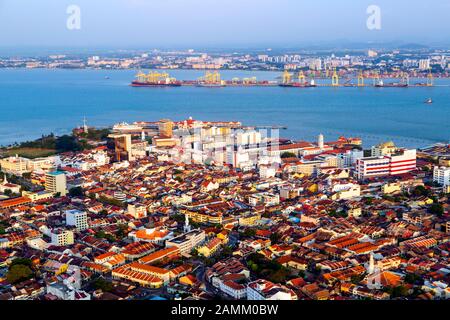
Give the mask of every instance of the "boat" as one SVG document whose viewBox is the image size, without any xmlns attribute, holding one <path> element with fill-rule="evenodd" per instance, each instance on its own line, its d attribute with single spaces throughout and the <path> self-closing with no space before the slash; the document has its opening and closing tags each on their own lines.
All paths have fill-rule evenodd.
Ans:
<svg viewBox="0 0 450 320">
<path fill-rule="evenodd" d="M 404 88 L 408 87 L 408 84 L 404 83 L 388 83 L 386 84 L 381 81 L 373 86 L 378 87 L 387 87 Z"/>
<path fill-rule="evenodd" d="M 314 81 L 313 79 L 311 82 L 299 82 L 281 83 L 277 84 L 281 87 L 298 87 L 302 88 L 315 87 L 317 86 Z"/>
<path fill-rule="evenodd" d="M 432 98 L 428 98 L 425 102 L 427 104 L 432 104 L 433 102 Z"/>
<path fill-rule="evenodd" d="M 196 84 L 197 87 L 201 87 L 214 88 L 225 87 L 226 85 L 222 83 L 200 83 Z"/>
<path fill-rule="evenodd" d="M 131 86 L 136 87 L 178 87 L 182 85 L 180 81 L 170 82 L 143 82 L 135 80 L 136 81 L 132 81 Z"/>
<path fill-rule="evenodd" d="M 178 81 L 174 78 L 169 77 L 169 74 L 165 73 L 154 72 L 150 72 L 147 74 L 140 72 L 135 76 L 138 79 L 131 82 L 131 86 L 136 87 L 178 87 L 182 85 L 181 81 Z"/>
</svg>

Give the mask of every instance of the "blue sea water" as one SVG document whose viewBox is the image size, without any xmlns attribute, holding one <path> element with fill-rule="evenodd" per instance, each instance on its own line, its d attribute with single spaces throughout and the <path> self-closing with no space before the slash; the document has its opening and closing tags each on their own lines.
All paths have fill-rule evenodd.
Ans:
<svg viewBox="0 0 450 320">
<path fill-rule="evenodd" d="M 410 147 L 418 147 L 437 142 L 448 142 L 450 138 L 450 79 L 436 79 L 436 87 L 404 88 L 336 88 L 328 87 L 308 88 L 250 87 L 201 88 L 197 87 L 159 88 L 133 88 L 128 85 L 135 75 L 133 70 L 120 71 L 92 70 L 2 69 L 0 73 L 0 146 L 36 138 L 51 132 L 58 134 L 68 133 L 74 127 L 80 125 L 85 116 L 91 126 L 108 126 L 121 121 L 131 122 L 139 120 L 152 121 L 164 118 L 179 120 L 189 117 L 202 120 L 237 120 L 249 125 L 281 125 L 289 128 L 280 132 L 282 136 L 296 139 L 315 140 L 318 133 L 323 133 L 326 140 L 336 139 L 339 135 L 362 137 L 365 146 L 392 139 L 399 145 Z M 264 72 L 222 71 L 222 79 L 256 76 L 260 80 L 274 80 L 280 73 Z M 169 73 L 179 79 L 195 79 L 202 75 L 203 71 L 175 70 Z M 423 104 L 429 96 L 434 100 L 434 104 Z"/>
</svg>

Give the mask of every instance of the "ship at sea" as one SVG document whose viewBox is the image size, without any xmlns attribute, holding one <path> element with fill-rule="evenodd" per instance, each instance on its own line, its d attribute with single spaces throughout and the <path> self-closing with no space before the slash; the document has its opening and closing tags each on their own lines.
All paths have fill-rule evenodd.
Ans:
<svg viewBox="0 0 450 320">
<path fill-rule="evenodd" d="M 168 73 L 162 73 L 150 71 L 148 74 L 142 73 L 144 72 L 139 72 L 136 76 L 136 80 L 131 82 L 131 86 L 136 87 L 176 87 L 181 86 L 181 82 L 172 77 L 170 77 Z"/>
<path fill-rule="evenodd" d="M 375 80 L 374 87 L 381 88 L 381 87 L 385 87 L 404 88 L 409 87 L 409 76 L 407 73 L 403 73 L 401 77 L 401 81 L 400 82 L 388 83 L 384 83 L 378 76 Z"/>
<path fill-rule="evenodd" d="M 375 84 L 374 87 L 380 88 L 381 87 L 390 87 L 405 88 L 409 86 L 408 84 L 402 83 L 386 83 L 386 84 L 381 81 L 381 82 Z"/>
<path fill-rule="evenodd" d="M 314 80 L 311 80 L 311 82 L 297 82 L 283 83 L 279 83 L 278 86 L 283 87 L 314 87 L 318 86 L 316 85 Z"/>
<path fill-rule="evenodd" d="M 281 82 L 278 85 L 281 87 L 300 87 L 298 88 L 307 87 L 316 87 L 316 85 L 314 79 L 313 80 L 312 78 L 310 82 L 307 81 L 305 76 L 301 70 L 298 74 L 298 81 L 293 80 L 292 78 L 292 74 L 285 70 L 281 78 L 282 78 Z"/>
</svg>

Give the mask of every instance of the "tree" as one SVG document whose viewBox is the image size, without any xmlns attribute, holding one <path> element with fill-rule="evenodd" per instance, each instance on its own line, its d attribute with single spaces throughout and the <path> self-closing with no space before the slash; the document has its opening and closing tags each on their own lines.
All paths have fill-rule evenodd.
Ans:
<svg viewBox="0 0 450 320">
<path fill-rule="evenodd" d="M 30 279 L 33 275 L 33 272 L 29 266 L 21 264 L 16 264 L 11 266 L 6 276 L 8 282 L 12 284 L 20 282 L 26 280 Z"/>
<path fill-rule="evenodd" d="M 417 186 L 412 192 L 414 196 L 418 197 L 423 196 L 427 196 L 429 195 L 429 191 L 423 186 Z"/>
<path fill-rule="evenodd" d="M 123 224 L 122 224 L 118 226 L 118 229 L 116 233 L 115 232 L 116 237 L 121 239 L 127 235 L 128 228 L 127 225 Z"/>
<path fill-rule="evenodd" d="M 114 242 L 116 241 L 116 237 L 115 239 L 114 235 L 108 233 L 108 234 L 105 235 L 105 238 L 110 242 Z"/>
<path fill-rule="evenodd" d="M 296 154 L 295 154 L 291 152 L 285 152 L 281 154 L 281 158 L 295 158 L 297 157 Z"/>
<path fill-rule="evenodd" d="M 279 243 L 277 242 L 281 239 L 281 235 L 279 233 L 275 232 L 271 234 L 270 237 L 271 243 L 274 244 Z"/>
<path fill-rule="evenodd" d="M 113 288 L 113 287 L 112 283 L 102 278 L 98 278 L 93 282 L 93 286 L 96 290 L 100 289 L 104 292 L 108 292 L 112 290 Z"/>
<path fill-rule="evenodd" d="M 420 281 L 423 279 L 420 276 L 413 273 L 407 273 L 405 277 L 405 282 L 409 284 L 415 284 L 415 283 Z"/>
<path fill-rule="evenodd" d="M 436 203 L 434 203 L 430 206 L 429 211 L 429 212 L 437 216 L 442 216 L 444 213 L 444 209 L 442 205 L 443 204 Z"/>
<path fill-rule="evenodd" d="M 72 197 L 82 197 L 84 195 L 83 190 L 81 187 L 74 187 L 69 190 L 69 195 Z"/>
<path fill-rule="evenodd" d="M 407 296 L 408 294 L 408 289 L 404 286 L 398 286 L 394 288 L 393 287 L 392 293 L 392 297 L 400 297 Z"/>
<path fill-rule="evenodd" d="M 252 237 L 256 235 L 256 230 L 252 228 L 248 228 L 243 232 L 243 236 L 246 237 Z"/>
<path fill-rule="evenodd" d="M 280 269 L 273 273 L 269 276 L 269 280 L 275 283 L 283 283 L 285 282 L 288 275 L 289 275 L 289 271 L 285 268 L 284 267 Z"/>
<path fill-rule="evenodd" d="M 25 265 L 29 267 L 33 266 L 32 265 L 32 261 L 30 259 L 26 258 L 22 258 L 18 257 L 20 258 L 16 258 L 11 262 L 10 267 L 14 266 L 15 265 Z"/>
<path fill-rule="evenodd" d="M 57 138 L 55 144 L 57 150 L 61 152 L 74 151 L 79 151 L 82 149 L 80 144 L 78 142 L 75 137 L 67 135 L 63 135 L 63 136 Z"/>
<path fill-rule="evenodd" d="M 12 190 L 8 189 L 6 189 L 5 188 L 4 193 L 6 196 L 10 196 L 12 194 Z"/>
<path fill-rule="evenodd" d="M 102 230 L 100 230 L 96 232 L 95 235 L 96 238 L 101 238 L 99 239 L 104 238 L 106 237 L 106 233 Z"/>
</svg>

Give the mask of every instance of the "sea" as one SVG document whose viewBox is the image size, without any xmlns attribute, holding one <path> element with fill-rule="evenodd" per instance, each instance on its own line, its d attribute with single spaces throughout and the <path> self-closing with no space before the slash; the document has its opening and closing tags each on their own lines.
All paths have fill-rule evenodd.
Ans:
<svg viewBox="0 0 450 320">
<path fill-rule="evenodd" d="M 364 87 L 326 87 L 304 88 L 260 87 L 230 87 L 216 88 L 194 87 L 136 88 L 129 85 L 135 75 L 135 70 L 0 69 L 0 145 L 6 145 L 38 138 L 45 134 L 53 133 L 57 135 L 70 133 L 72 128 L 82 125 L 85 117 L 89 126 L 106 127 L 119 122 L 154 121 L 164 118 L 182 120 L 191 117 L 197 120 L 220 121 L 241 121 L 244 125 L 259 126 L 282 126 L 287 128 L 279 131 L 280 136 L 296 140 L 314 141 L 321 132 L 325 137 L 326 142 L 341 136 L 362 138 L 365 147 L 391 140 L 401 147 L 423 147 L 439 142 L 449 143 L 450 139 L 450 79 L 435 79 L 435 87 L 384 88 Z M 228 71 L 221 71 L 222 79 L 229 80 L 233 78 L 255 77 L 259 80 L 275 80 L 280 76 L 280 72 L 258 71 Z M 193 80 L 203 75 L 204 71 L 186 70 L 170 70 L 170 75 L 181 80 Z M 427 81 L 423 79 L 411 79 L 411 83 Z M 433 104 L 423 103 L 431 97 Z"/>
</svg>

